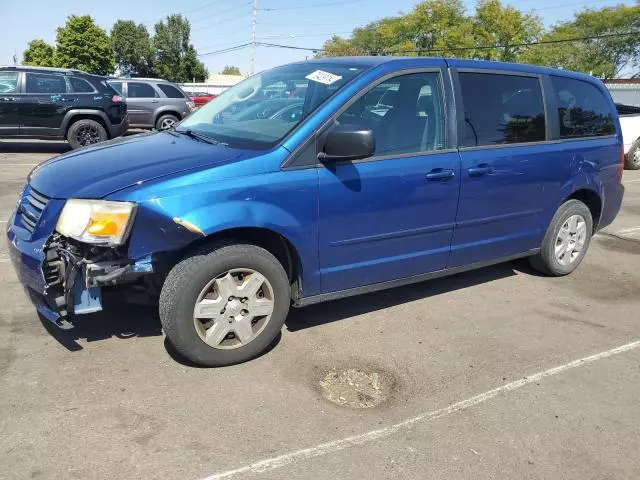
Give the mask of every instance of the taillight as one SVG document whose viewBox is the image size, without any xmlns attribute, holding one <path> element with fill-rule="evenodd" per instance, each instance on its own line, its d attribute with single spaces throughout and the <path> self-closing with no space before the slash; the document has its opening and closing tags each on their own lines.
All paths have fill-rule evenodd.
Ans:
<svg viewBox="0 0 640 480">
<path fill-rule="evenodd" d="M 115 103 L 123 103 L 124 101 L 123 97 L 119 95 L 114 95 L 112 98 L 112 102 Z"/>
</svg>

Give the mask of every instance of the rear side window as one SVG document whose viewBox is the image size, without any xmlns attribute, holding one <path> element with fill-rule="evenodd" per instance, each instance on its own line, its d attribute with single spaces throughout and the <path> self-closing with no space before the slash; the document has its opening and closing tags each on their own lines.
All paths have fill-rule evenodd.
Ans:
<svg viewBox="0 0 640 480">
<path fill-rule="evenodd" d="M 479 73 L 460 72 L 459 77 L 462 91 L 465 125 L 461 141 L 462 145 L 467 147 L 544 141 L 546 137 L 545 132 L 545 116 L 542 92 L 538 78 L 525 76 Z"/>
<path fill-rule="evenodd" d="M 74 93 L 92 93 L 96 91 L 91 84 L 85 80 L 80 78 L 75 77 L 71 77 L 70 79 L 71 88 Z"/>
<path fill-rule="evenodd" d="M 558 106 L 558 114 L 560 126 L 560 138 L 573 138 L 597 136 L 612 135 L 615 131 L 611 109 L 602 92 L 596 87 L 588 82 L 562 77 L 551 76 L 553 86 Z"/>
<path fill-rule="evenodd" d="M 128 82 L 128 98 L 153 98 L 158 96 L 154 88 L 150 85 L 145 83 L 133 82 Z"/>
<path fill-rule="evenodd" d="M 123 82 L 108 82 L 108 86 L 109 84 L 118 94 L 122 95 L 123 89 Z"/>
<path fill-rule="evenodd" d="M 7 93 L 13 93 L 17 92 L 18 72 L 0 72 L 0 94 Z"/>
<path fill-rule="evenodd" d="M 55 94 L 60 94 L 68 92 L 64 76 L 57 75 L 34 73 L 26 73 L 26 93 Z"/>
<path fill-rule="evenodd" d="M 175 87 L 171 85 L 167 84 L 157 84 L 157 85 L 164 94 L 169 98 L 185 98 L 185 95 L 179 90 Z"/>
</svg>

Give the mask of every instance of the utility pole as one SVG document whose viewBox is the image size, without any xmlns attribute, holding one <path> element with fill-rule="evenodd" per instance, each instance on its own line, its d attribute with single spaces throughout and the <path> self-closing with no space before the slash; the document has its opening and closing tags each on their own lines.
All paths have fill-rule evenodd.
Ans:
<svg viewBox="0 0 640 480">
<path fill-rule="evenodd" d="M 256 42 L 256 35 L 257 13 L 257 4 L 258 0 L 253 0 L 252 17 L 252 39 L 251 46 L 252 44 L 251 58 L 250 71 L 249 73 L 251 77 L 254 73 L 255 68 L 256 52 L 257 47 Z"/>
</svg>

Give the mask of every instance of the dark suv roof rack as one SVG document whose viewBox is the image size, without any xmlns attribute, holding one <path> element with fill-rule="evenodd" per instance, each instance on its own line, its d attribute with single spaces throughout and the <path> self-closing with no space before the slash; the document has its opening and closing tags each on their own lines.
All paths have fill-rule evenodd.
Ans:
<svg viewBox="0 0 640 480">
<path fill-rule="evenodd" d="M 7 70 L 11 69 L 20 70 L 25 70 L 46 71 L 62 73 L 71 74 L 89 74 L 81 70 L 75 69 L 66 68 L 50 67 L 34 66 L 24 65 L 0 65 L 0 69 Z"/>
</svg>

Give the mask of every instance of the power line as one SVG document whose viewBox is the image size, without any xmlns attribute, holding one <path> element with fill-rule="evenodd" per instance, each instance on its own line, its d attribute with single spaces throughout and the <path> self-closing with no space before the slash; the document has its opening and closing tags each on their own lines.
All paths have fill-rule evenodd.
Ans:
<svg viewBox="0 0 640 480">
<path fill-rule="evenodd" d="M 199 54 L 198 57 L 211 56 L 219 55 L 220 54 L 228 53 L 246 48 L 252 45 L 251 41 L 243 44 L 232 47 L 227 48 L 213 51 L 205 53 Z"/>
<path fill-rule="evenodd" d="M 257 46 L 272 47 L 299 50 L 311 51 L 312 52 L 323 51 L 323 49 L 321 48 L 311 48 L 301 47 L 290 45 L 277 44 L 264 42 L 257 42 Z"/>
<path fill-rule="evenodd" d="M 233 12 L 237 10 L 245 7 L 251 5 L 252 1 L 246 1 L 246 2 L 239 5 L 236 5 L 229 9 L 220 11 L 210 15 L 193 20 L 191 23 L 195 23 L 215 17 L 217 18 L 228 13 Z"/>
<path fill-rule="evenodd" d="M 457 51 L 480 50 L 499 48 L 505 48 L 537 45 L 565 43 L 580 41 L 592 40 L 604 38 L 618 37 L 634 35 L 640 35 L 640 31 L 633 31 L 631 32 L 605 34 L 554 40 L 542 40 L 533 42 L 514 44 L 492 45 L 483 45 L 471 47 L 458 47 L 435 49 L 408 49 L 375 51 L 368 51 L 369 54 L 375 54 L 384 55 L 392 53 L 423 53 L 434 52 Z M 259 42 L 258 45 L 268 47 L 302 50 L 314 52 L 324 51 L 324 48 L 313 48 L 263 42 Z"/>
<path fill-rule="evenodd" d="M 547 40 L 542 40 L 534 42 L 521 43 L 517 44 L 509 44 L 485 46 L 463 47 L 459 47 L 435 49 L 394 50 L 376 53 L 410 53 L 433 52 L 458 51 L 477 50 L 481 50 L 499 48 L 504 48 L 528 46 L 548 44 L 555 44 L 589 40 L 614 37 L 618 37 L 634 35 L 639 35 L 640 31 L 633 32 L 605 34 L 581 37 L 576 37 L 567 39 Z"/>
<path fill-rule="evenodd" d="M 590 0 L 592 1 L 581 2 L 577 2 L 559 5 L 544 7 L 536 8 L 529 10 L 532 11 L 549 10 L 562 8 L 570 6 L 576 6 L 597 3 L 601 3 L 605 0 Z"/>
<path fill-rule="evenodd" d="M 303 5 L 288 7 L 270 8 L 258 9 L 261 11 L 267 11 L 271 12 L 272 11 L 293 10 L 323 7 L 334 5 L 343 5 L 357 3 L 365 0 L 345 0 L 343 1 L 338 1 L 322 3 L 307 5 Z"/>
</svg>

